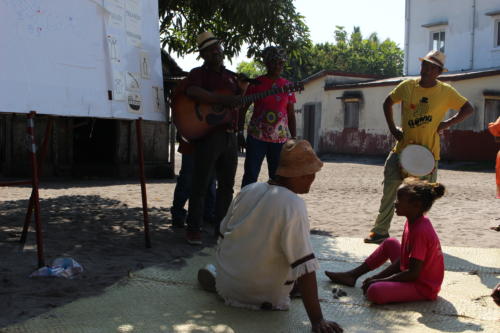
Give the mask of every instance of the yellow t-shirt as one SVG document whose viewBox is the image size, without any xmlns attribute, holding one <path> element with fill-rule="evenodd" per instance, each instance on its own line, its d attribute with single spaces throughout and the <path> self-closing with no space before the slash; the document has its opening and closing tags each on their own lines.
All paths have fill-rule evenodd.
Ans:
<svg viewBox="0 0 500 333">
<path fill-rule="evenodd" d="M 394 149 L 396 153 L 400 153 L 408 144 L 417 144 L 425 146 L 433 153 L 435 160 L 440 160 L 440 138 L 437 130 L 446 113 L 450 109 L 459 110 L 468 100 L 458 93 L 453 87 L 448 84 L 438 81 L 434 87 L 428 88 L 424 88 L 419 85 L 420 79 L 409 79 L 400 83 L 389 95 L 394 103 L 402 102 L 402 111 L 401 124 L 404 136 L 402 140 L 397 143 Z"/>
</svg>

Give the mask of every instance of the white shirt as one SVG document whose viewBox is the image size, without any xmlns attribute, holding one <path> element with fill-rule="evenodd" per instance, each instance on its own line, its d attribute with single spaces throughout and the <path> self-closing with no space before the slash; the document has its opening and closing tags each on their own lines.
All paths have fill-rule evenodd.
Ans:
<svg viewBox="0 0 500 333">
<path fill-rule="evenodd" d="M 231 203 L 226 216 L 221 224 L 220 231 L 222 236 L 216 253 L 217 265 L 216 287 L 218 292 L 225 300 L 227 304 L 257 309 L 264 303 L 270 303 L 273 309 L 288 309 L 290 301 L 289 294 L 293 286 L 293 282 L 301 276 L 319 269 L 319 265 L 314 255 L 310 241 L 310 230 L 307 211 L 304 201 L 294 193 L 284 187 L 262 183 L 255 183 L 244 187 Z"/>
</svg>

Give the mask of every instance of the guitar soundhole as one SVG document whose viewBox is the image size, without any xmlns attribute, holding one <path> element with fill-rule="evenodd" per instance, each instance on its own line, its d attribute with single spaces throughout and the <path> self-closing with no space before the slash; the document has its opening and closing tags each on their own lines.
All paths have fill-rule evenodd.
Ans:
<svg viewBox="0 0 500 333">
<path fill-rule="evenodd" d="M 210 125 L 217 125 L 223 122 L 225 117 L 225 114 L 220 115 L 214 114 L 210 114 L 206 116 L 206 122 Z"/>
</svg>

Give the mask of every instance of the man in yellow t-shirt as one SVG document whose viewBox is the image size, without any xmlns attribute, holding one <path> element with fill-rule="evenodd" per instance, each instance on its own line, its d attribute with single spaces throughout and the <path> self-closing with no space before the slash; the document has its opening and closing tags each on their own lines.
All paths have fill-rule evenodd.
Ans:
<svg viewBox="0 0 500 333">
<path fill-rule="evenodd" d="M 426 147 L 433 153 L 436 167 L 431 174 L 421 178 L 436 182 L 437 176 L 437 164 L 440 158 L 440 132 L 460 122 L 473 113 L 473 106 L 450 85 L 437 80 L 438 75 L 447 70 L 444 68 L 445 56 L 441 51 L 430 51 L 425 57 L 420 58 L 421 64 L 420 78 L 414 79 L 408 79 L 400 83 L 387 97 L 383 105 L 384 112 L 390 132 L 397 139 L 397 144 L 387 157 L 384 168 L 384 188 L 378 215 L 370 234 L 364 241 L 368 243 L 380 243 L 389 237 L 389 230 L 394 211 L 394 204 L 398 187 L 402 184 L 403 177 L 399 163 L 399 154 L 408 144 L 417 144 Z M 393 105 L 397 103 L 402 103 L 402 129 L 395 126 L 393 115 Z M 459 110 L 457 114 L 446 120 L 442 120 L 449 109 Z"/>
</svg>

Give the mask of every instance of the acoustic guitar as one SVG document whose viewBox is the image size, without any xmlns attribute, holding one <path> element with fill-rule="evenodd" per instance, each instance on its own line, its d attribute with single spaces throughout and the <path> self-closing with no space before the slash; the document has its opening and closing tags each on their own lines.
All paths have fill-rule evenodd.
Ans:
<svg viewBox="0 0 500 333">
<path fill-rule="evenodd" d="M 238 109 L 228 107 L 216 104 L 206 104 L 197 102 L 184 94 L 185 89 L 180 89 L 173 94 L 172 107 L 173 121 L 182 137 L 188 140 L 192 140 L 200 138 L 206 135 L 219 126 L 230 122 L 233 118 L 232 116 L 233 112 L 238 112 Z M 304 87 L 302 83 L 298 82 L 279 87 L 273 88 L 263 92 L 245 96 L 241 96 L 239 105 L 245 105 L 274 94 L 302 91 Z M 228 91 L 214 91 L 219 94 L 232 95 L 234 94 Z M 179 87 L 185 86 L 180 82 Z"/>
</svg>

